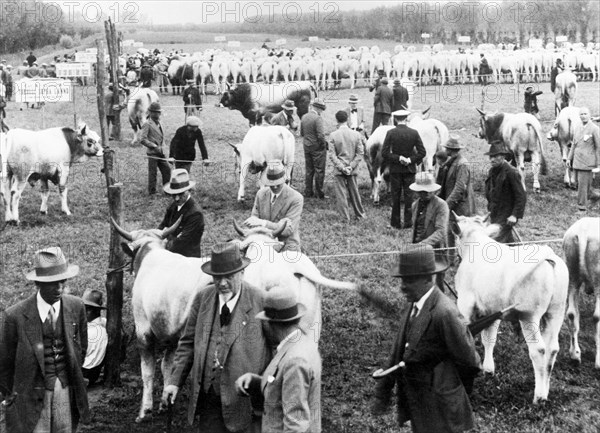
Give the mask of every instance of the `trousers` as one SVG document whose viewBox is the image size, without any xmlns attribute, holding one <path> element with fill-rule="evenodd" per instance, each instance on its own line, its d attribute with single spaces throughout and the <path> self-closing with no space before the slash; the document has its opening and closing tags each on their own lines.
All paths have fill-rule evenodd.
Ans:
<svg viewBox="0 0 600 433">
<path fill-rule="evenodd" d="M 409 227 L 412 223 L 412 191 L 408 188 L 415 180 L 415 173 L 390 173 L 390 185 L 392 200 L 392 205 L 391 226 L 397 228 L 402 228 L 400 210 L 400 202 L 402 193 L 404 193 L 404 225 Z"/>
<path fill-rule="evenodd" d="M 305 148 L 304 152 L 305 158 L 305 195 L 310 196 L 314 194 L 318 197 L 323 197 L 324 195 L 323 189 L 325 173 L 327 149 L 317 150 L 313 150 Z M 314 181 L 314 190 L 313 187 L 313 179 Z"/>
<path fill-rule="evenodd" d="M 157 172 L 158 169 L 160 171 L 163 185 L 169 183 L 170 179 L 171 171 L 170 165 L 163 159 L 157 159 L 151 156 L 148 160 L 148 194 L 156 194 Z M 159 157 L 164 158 L 164 155 L 160 155 Z"/>
<path fill-rule="evenodd" d="M 360 193 L 359 195 L 357 180 L 357 176 L 351 175 L 336 175 L 335 178 L 334 189 L 336 200 L 336 206 L 339 212 L 346 220 L 350 220 L 348 201 L 350 201 L 356 217 L 361 218 L 365 217 L 365 212 L 361 202 Z"/>
</svg>

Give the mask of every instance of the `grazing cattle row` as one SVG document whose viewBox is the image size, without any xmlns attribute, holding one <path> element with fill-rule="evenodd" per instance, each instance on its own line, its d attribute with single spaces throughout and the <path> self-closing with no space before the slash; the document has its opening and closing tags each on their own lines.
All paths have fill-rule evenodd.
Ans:
<svg viewBox="0 0 600 433">
<path fill-rule="evenodd" d="M 59 186 L 61 197 L 61 209 L 66 215 L 71 215 L 67 202 L 67 181 L 72 163 L 85 162 L 89 157 L 102 155 L 102 148 L 99 135 L 82 124 L 77 131 L 70 128 L 54 128 L 38 131 L 32 131 L 21 129 L 13 129 L 7 132 L 4 139 L 0 143 L 0 154 L 3 165 L 1 169 L 2 174 L 0 191 L 5 205 L 5 222 L 19 224 L 19 204 L 22 193 L 28 182 L 33 187 L 37 181 L 41 180 L 41 202 L 40 212 L 46 215 L 49 191 L 48 180 Z"/>
<path fill-rule="evenodd" d="M 136 422 L 147 421 L 151 417 L 153 405 L 152 395 L 155 363 L 154 349 L 160 344 L 167 344 L 167 350 L 162 362 L 163 377 L 166 385 L 173 363 L 173 358 L 179 337 L 182 332 L 194 298 L 197 292 L 212 282 L 212 277 L 203 273 L 200 265 L 206 262 L 207 258 L 187 258 L 164 249 L 164 238 L 177 227 L 178 223 L 162 232 L 139 230 L 127 232 L 112 220 L 113 225 L 125 239 L 137 242 L 140 246 L 135 259 L 134 267 L 136 275 L 132 292 L 133 311 L 141 359 L 143 390 L 142 404 Z M 324 277 L 308 257 L 299 252 L 276 253 L 274 249 L 276 236 L 286 227 L 284 222 L 279 229 L 272 231 L 262 228 L 245 231 L 235 224 L 236 229 L 244 235 L 244 239 L 236 241 L 244 255 L 252 261 L 244 272 L 244 281 L 256 287 L 266 291 L 275 286 L 282 285 L 295 289 L 298 298 L 308 309 L 299 326 L 319 337 L 321 322 L 321 297 L 316 285 L 349 290 L 356 288 L 354 284 L 336 281 Z"/>
</svg>

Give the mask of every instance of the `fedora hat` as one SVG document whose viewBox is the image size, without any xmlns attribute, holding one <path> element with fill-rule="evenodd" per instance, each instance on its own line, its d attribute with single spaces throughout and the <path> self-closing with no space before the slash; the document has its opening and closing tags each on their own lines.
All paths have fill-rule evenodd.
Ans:
<svg viewBox="0 0 600 433">
<path fill-rule="evenodd" d="M 454 149 L 459 150 L 465 148 L 465 146 L 459 143 L 458 138 L 454 136 L 451 136 L 447 143 L 444 146 L 445 148 L 450 149 Z"/>
<path fill-rule="evenodd" d="M 286 179 L 285 169 L 281 161 L 276 160 L 267 162 L 268 169 L 267 167 L 265 186 L 276 186 L 284 183 Z"/>
<path fill-rule="evenodd" d="M 264 310 L 255 315 L 256 319 L 277 322 L 289 322 L 304 316 L 307 310 L 304 304 L 298 302 L 295 293 L 289 288 L 282 286 L 274 286 L 267 292 L 264 303 Z"/>
<path fill-rule="evenodd" d="M 313 106 L 322 110 L 326 110 L 326 106 L 324 102 L 321 99 L 317 98 L 312 102 L 312 104 Z"/>
<path fill-rule="evenodd" d="M 484 155 L 487 155 L 491 157 L 494 156 L 501 154 L 505 155 L 509 155 L 510 153 L 507 149 L 503 142 L 500 140 L 496 140 L 491 143 L 490 144 L 490 148 L 488 152 L 484 153 Z"/>
<path fill-rule="evenodd" d="M 381 83 L 384 84 L 388 84 L 388 82 L 389 82 L 387 77 L 383 77 L 382 79 L 381 77 Z"/>
<path fill-rule="evenodd" d="M 225 242 L 214 246 L 211 252 L 211 260 L 203 264 L 201 268 L 204 273 L 215 276 L 224 276 L 233 274 L 239 272 L 249 265 L 250 261 L 247 257 L 242 257 L 241 252 L 237 244 L 229 242 Z"/>
<path fill-rule="evenodd" d="M 151 103 L 148 110 L 152 112 L 162 112 L 162 110 L 160 105 L 158 102 L 155 102 Z"/>
<path fill-rule="evenodd" d="M 402 109 L 400 110 L 395 111 L 391 114 L 395 117 L 406 117 L 410 115 L 411 113 L 411 112 L 407 110 Z"/>
<path fill-rule="evenodd" d="M 428 192 L 433 192 L 437 191 L 441 188 L 440 184 L 435 183 L 434 175 L 427 172 L 421 172 L 416 174 L 415 178 L 415 182 L 410 185 L 409 187 L 412 191 L 419 192 L 423 191 Z"/>
<path fill-rule="evenodd" d="M 397 86 L 399 86 L 401 83 L 400 79 L 396 78 L 395 80 L 394 78 L 393 84 Z"/>
<path fill-rule="evenodd" d="M 359 99 L 356 94 L 352 94 L 349 96 L 348 103 L 358 103 L 359 101 Z"/>
<path fill-rule="evenodd" d="M 60 247 L 52 247 L 40 250 L 35 252 L 34 261 L 34 270 L 29 272 L 26 276 L 27 280 L 43 282 L 54 282 L 68 279 L 76 276 L 79 272 L 79 267 L 76 265 L 69 265 L 67 260 Z"/>
<path fill-rule="evenodd" d="M 285 110 L 295 110 L 296 108 L 296 107 L 293 100 L 288 99 L 280 106 Z"/>
<path fill-rule="evenodd" d="M 103 292 L 99 290 L 93 289 L 86 289 L 82 297 L 83 303 L 88 307 L 92 307 L 102 309 L 107 309 L 103 305 Z"/>
<path fill-rule="evenodd" d="M 399 256 L 399 263 L 392 268 L 390 275 L 394 277 L 402 277 L 428 275 L 436 274 L 445 270 L 448 266 L 445 262 L 436 260 L 435 253 L 432 246 L 428 244 L 415 244 L 407 247 L 407 249 L 401 252 Z"/>
<path fill-rule="evenodd" d="M 195 181 L 189 181 L 189 173 L 184 169 L 175 169 L 172 173 L 170 183 L 164 187 L 164 192 L 171 195 L 175 194 L 179 194 L 184 192 L 194 187 L 196 183 Z"/>
</svg>

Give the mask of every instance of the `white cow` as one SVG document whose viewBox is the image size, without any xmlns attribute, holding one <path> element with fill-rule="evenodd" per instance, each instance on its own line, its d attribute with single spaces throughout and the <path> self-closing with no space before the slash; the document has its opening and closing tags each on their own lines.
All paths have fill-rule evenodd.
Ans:
<svg viewBox="0 0 600 433">
<path fill-rule="evenodd" d="M 579 306 L 580 287 L 584 285 L 586 293 L 595 295 L 596 301 L 593 317 L 596 325 L 595 336 L 596 349 L 595 362 L 595 368 L 600 370 L 600 218 L 582 218 L 571 226 L 564 235 L 563 242 L 563 248 L 569 273 L 569 282 L 567 320 L 571 336 L 569 353 L 571 358 L 579 363 L 581 362 L 581 351 L 578 340 L 580 315 Z"/>
<path fill-rule="evenodd" d="M 138 133 L 147 120 L 149 112 L 148 110 L 152 102 L 159 102 L 159 97 L 153 89 L 142 87 L 138 87 L 131 91 L 127 104 L 127 107 L 130 124 L 133 130 L 133 136 L 132 143 L 135 144 L 138 140 Z"/>
<path fill-rule="evenodd" d="M 564 107 L 560 112 L 552 128 L 547 135 L 547 140 L 556 141 L 559 145 L 565 169 L 564 182 L 565 186 L 570 188 L 575 189 L 575 178 L 573 170 L 566 166 L 568 154 L 572 144 L 579 131 L 584 127 L 579 115 L 579 108 L 575 107 Z"/>
<path fill-rule="evenodd" d="M 548 399 L 550 377 L 559 348 L 558 338 L 564 316 L 569 282 L 569 273 L 565 262 L 547 246 L 533 245 L 508 246 L 495 241 L 488 235 L 500 228 L 496 224 L 485 228 L 483 216 L 465 217 L 454 215 L 457 221 L 460 239 L 457 243 L 458 253 L 462 259 L 455 276 L 455 285 L 458 296 L 457 307 L 469 323 L 479 316 L 484 316 L 501 310 L 513 304 L 518 304 L 508 319 L 519 320 L 533 366 L 535 378 L 534 403 Z M 491 374 L 495 372 L 493 353 L 500 321 L 500 319 L 483 331 L 481 337 L 484 348 L 483 371 Z"/>
<path fill-rule="evenodd" d="M 426 155 L 423 161 L 423 169 L 428 171 L 433 172 L 434 168 L 433 164 L 435 153 L 443 147 L 447 142 L 449 138 L 449 131 L 446 125 L 436 119 L 425 119 L 421 117 L 427 114 L 431 107 L 419 112 L 413 113 L 409 118 L 408 126 L 418 131 L 420 137 L 426 150 Z"/>
</svg>

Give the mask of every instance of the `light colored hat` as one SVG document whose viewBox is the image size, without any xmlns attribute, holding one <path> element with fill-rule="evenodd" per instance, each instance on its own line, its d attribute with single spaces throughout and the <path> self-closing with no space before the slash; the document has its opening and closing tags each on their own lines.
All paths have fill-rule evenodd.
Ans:
<svg viewBox="0 0 600 433">
<path fill-rule="evenodd" d="M 99 290 L 93 289 L 86 289 L 82 297 L 83 302 L 85 306 L 97 308 L 102 309 L 107 309 L 103 305 L 103 292 Z"/>
<path fill-rule="evenodd" d="M 326 106 L 324 102 L 321 99 L 317 98 L 312 102 L 312 104 L 313 106 L 322 110 L 326 110 Z"/>
<path fill-rule="evenodd" d="M 391 114 L 395 117 L 406 117 L 410 115 L 411 113 L 411 112 L 407 110 L 402 109 L 400 110 L 395 111 Z"/>
<path fill-rule="evenodd" d="M 349 96 L 348 103 L 358 103 L 359 101 L 359 99 L 356 94 L 352 94 Z"/>
<path fill-rule="evenodd" d="M 9 65 L 6 66 L 7 69 L 12 69 L 13 67 L 13 66 L 9 64 Z"/>
<path fill-rule="evenodd" d="M 68 279 L 76 276 L 79 272 L 79 267 L 76 265 L 69 265 L 67 260 L 60 247 L 52 247 L 40 250 L 35 252 L 34 261 L 34 270 L 25 275 L 27 279 L 32 281 L 47 282 L 54 282 Z"/>
<path fill-rule="evenodd" d="M 288 99 L 280 106 L 285 110 L 292 110 L 296 109 L 296 107 L 294 101 Z"/>
<path fill-rule="evenodd" d="M 186 123 L 187 126 L 194 126 L 199 127 L 201 126 L 201 122 L 199 118 L 195 116 L 188 116 Z"/>
<path fill-rule="evenodd" d="M 395 80 L 394 78 L 393 84 L 396 85 L 400 85 L 401 83 L 400 79 L 396 78 Z"/>
<path fill-rule="evenodd" d="M 307 310 L 305 305 L 297 301 L 297 297 L 294 292 L 290 288 L 283 286 L 274 286 L 267 292 L 264 303 L 264 310 L 258 313 L 255 317 L 260 320 L 276 322 L 288 322 L 299 318 L 305 315 Z"/>
<path fill-rule="evenodd" d="M 243 257 L 237 244 L 230 242 L 226 242 L 224 243 L 216 244 L 211 251 L 211 260 L 201 265 L 201 268 L 204 273 L 214 276 L 224 276 L 233 274 L 241 271 L 250 264 L 250 259 Z"/>
<path fill-rule="evenodd" d="M 267 162 L 268 169 L 267 167 L 265 186 L 276 186 L 284 183 L 286 179 L 285 169 L 281 161 L 277 160 Z"/>
<path fill-rule="evenodd" d="M 175 194 L 179 194 L 184 192 L 194 187 L 196 183 L 195 181 L 189 181 L 189 173 L 184 169 L 175 169 L 171 176 L 170 183 L 164 187 L 164 192 L 171 195 Z"/>
<path fill-rule="evenodd" d="M 415 181 L 409 187 L 412 191 L 419 192 L 424 191 L 429 192 L 433 192 L 437 191 L 442 187 L 436 183 L 433 175 L 427 172 L 421 172 L 416 174 Z"/>
</svg>

